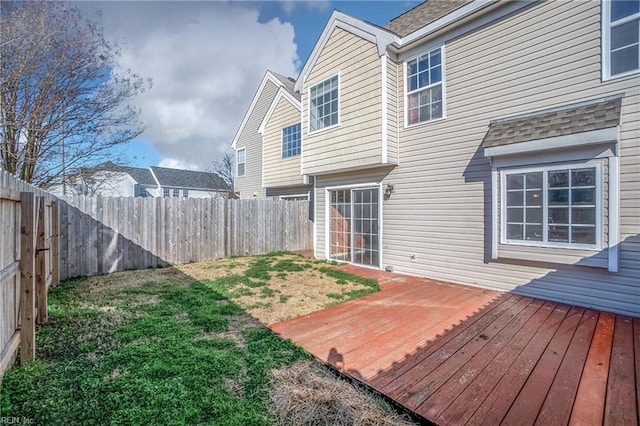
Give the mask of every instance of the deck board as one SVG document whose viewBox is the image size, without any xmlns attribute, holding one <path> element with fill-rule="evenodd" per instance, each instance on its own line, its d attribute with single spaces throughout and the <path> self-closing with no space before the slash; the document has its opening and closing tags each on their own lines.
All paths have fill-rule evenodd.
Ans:
<svg viewBox="0 0 640 426">
<path fill-rule="evenodd" d="M 615 324 L 606 399 L 604 418 L 604 425 L 638 424 L 638 409 L 637 405 L 634 375 L 633 342 L 632 318 L 617 315 Z"/>
<path fill-rule="evenodd" d="M 569 424 L 577 426 L 591 423 L 602 424 L 604 412 L 606 391 L 613 338 L 613 333 L 615 322 L 615 315 L 608 313 L 600 313 L 596 326 L 577 392 Z"/>
<path fill-rule="evenodd" d="M 581 376 L 598 318 L 598 312 L 593 310 L 587 310 L 583 315 L 571 341 L 542 407 L 536 420 L 536 424 L 542 425 L 559 424 L 568 424 Z"/>
<path fill-rule="evenodd" d="M 345 374 L 388 396 L 417 415 L 441 425 L 541 424 L 546 425 L 637 424 L 640 389 L 638 374 L 640 367 L 640 320 L 584 308 L 522 296 L 344 265 L 340 269 L 379 281 L 382 291 L 317 312 L 269 326 L 284 338 L 290 339 Z"/>
</svg>

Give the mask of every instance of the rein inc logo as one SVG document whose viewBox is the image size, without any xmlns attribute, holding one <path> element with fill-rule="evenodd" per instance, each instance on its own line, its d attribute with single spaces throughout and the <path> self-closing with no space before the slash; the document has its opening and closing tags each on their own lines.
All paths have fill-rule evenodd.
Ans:
<svg viewBox="0 0 640 426">
<path fill-rule="evenodd" d="M 0 425 L 8 424 L 17 425 L 31 425 L 35 424 L 34 419 L 30 418 L 22 417 L 16 417 L 2 416 L 4 417 L 0 417 Z"/>
</svg>

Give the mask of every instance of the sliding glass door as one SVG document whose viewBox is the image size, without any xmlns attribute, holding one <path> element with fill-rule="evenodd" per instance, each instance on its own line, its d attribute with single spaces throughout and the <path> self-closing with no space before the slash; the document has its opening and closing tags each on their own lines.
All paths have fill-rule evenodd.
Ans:
<svg viewBox="0 0 640 426">
<path fill-rule="evenodd" d="M 329 226 L 330 258 L 336 260 L 371 266 L 379 267 L 379 190 L 376 186 L 371 188 L 341 189 L 329 191 L 330 201 L 330 222 Z"/>
</svg>

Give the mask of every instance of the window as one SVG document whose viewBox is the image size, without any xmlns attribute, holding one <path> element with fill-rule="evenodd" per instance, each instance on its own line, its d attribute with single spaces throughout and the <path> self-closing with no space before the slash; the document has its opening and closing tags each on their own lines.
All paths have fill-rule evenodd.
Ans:
<svg viewBox="0 0 640 426">
<path fill-rule="evenodd" d="M 603 1 L 603 56 L 605 60 L 605 78 L 628 75 L 640 70 L 640 1 L 625 1 L 615 0 L 613 1 Z"/>
<path fill-rule="evenodd" d="M 163 197 L 169 197 L 170 193 L 170 189 L 168 188 L 163 188 Z"/>
<path fill-rule="evenodd" d="M 136 185 L 135 188 L 135 196 L 138 197 L 148 197 L 149 195 L 146 189 L 146 188 L 143 187 L 139 185 Z"/>
<path fill-rule="evenodd" d="M 175 198 L 179 198 L 179 196 L 180 190 L 178 188 L 174 188 L 173 191 L 173 197 Z"/>
<path fill-rule="evenodd" d="M 244 148 L 240 148 L 242 149 L 238 149 L 237 154 L 236 162 L 237 176 L 243 176 L 245 175 L 246 153 L 246 149 Z"/>
<path fill-rule="evenodd" d="M 188 198 L 189 196 L 189 190 L 187 189 L 183 189 L 183 198 Z"/>
<path fill-rule="evenodd" d="M 301 124 L 297 124 L 292 126 L 284 128 L 282 131 L 282 158 L 285 158 L 301 154 Z"/>
<path fill-rule="evenodd" d="M 532 245 L 557 246 L 583 248 L 597 248 L 600 243 L 598 236 L 601 227 L 600 210 L 600 166 L 579 165 L 574 167 L 552 167 L 522 171 L 502 171 L 503 194 L 502 199 L 502 214 L 503 222 L 502 243 L 524 243 Z"/>
<path fill-rule="evenodd" d="M 338 124 L 338 100 L 339 96 L 338 85 L 338 76 L 336 75 L 310 88 L 309 105 L 309 127 L 311 133 Z"/>
<path fill-rule="evenodd" d="M 442 48 L 438 48 L 422 56 L 406 62 L 406 94 L 407 124 L 410 125 L 441 118 L 443 117 L 443 77 Z"/>
</svg>

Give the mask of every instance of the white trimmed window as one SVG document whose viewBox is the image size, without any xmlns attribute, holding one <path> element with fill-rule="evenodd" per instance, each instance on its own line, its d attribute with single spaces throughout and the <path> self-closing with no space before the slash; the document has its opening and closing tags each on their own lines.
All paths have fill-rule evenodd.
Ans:
<svg viewBox="0 0 640 426">
<path fill-rule="evenodd" d="M 298 124 L 284 128 L 282 130 L 282 158 L 285 158 L 298 155 L 301 153 L 301 125 L 299 122 Z"/>
<path fill-rule="evenodd" d="M 173 197 L 175 198 L 179 198 L 180 192 L 181 191 L 177 188 L 174 188 L 172 191 Z"/>
<path fill-rule="evenodd" d="M 168 188 L 163 188 L 163 197 L 169 197 L 170 193 L 170 189 Z"/>
<path fill-rule="evenodd" d="M 183 198 L 188 198 L 189 196 L 189 190 L 187 189 L 183 189 Z"/>
<path fill-rule="evenodd" d="M 240 177 L 245 175 L 246 155 L 246 150 L 245 148 L 241 148 L 237 150 L 236 164 L 236 168 L 237 176 Z"/>
<path fill-rule="evenodd" d="M 326 128 L 333 126 L 338 124 L 339 117 L 338 104 L 339 101 L 338 74 L 330 78 L 311 87 L 309 91 L 309 126 L 310 132 L 314 132 Z"/>
<path fill-rule="evenodd" d="M 587 249 L 599 249 L 602 243 L 600 235 L 602 231 L 602 181 L 600 164 L 576 164 L 570 165 L 501 171 L 501 186 L 502 190 L 501 203 L 501 243 Z"/>
<path fill-rule="evenodd" d="M 629 1 L 615 0 L 611 1 L 605 0 L 602 5 L 603 9 L 603 40 L 604 78 L 609 78 L 628 75 L 640 71 L 640 0 Z"/>
<path fill-rule="evenodd" d="M 410 60 L 405 63 L 406 86 L 406 97 L 405 101 L 406 109 L 406 121 L 408 125 L 435 120 L 443 117 L 443 59 L 443 48 L 440 47 L 414 59 Z"/>
</svg>

